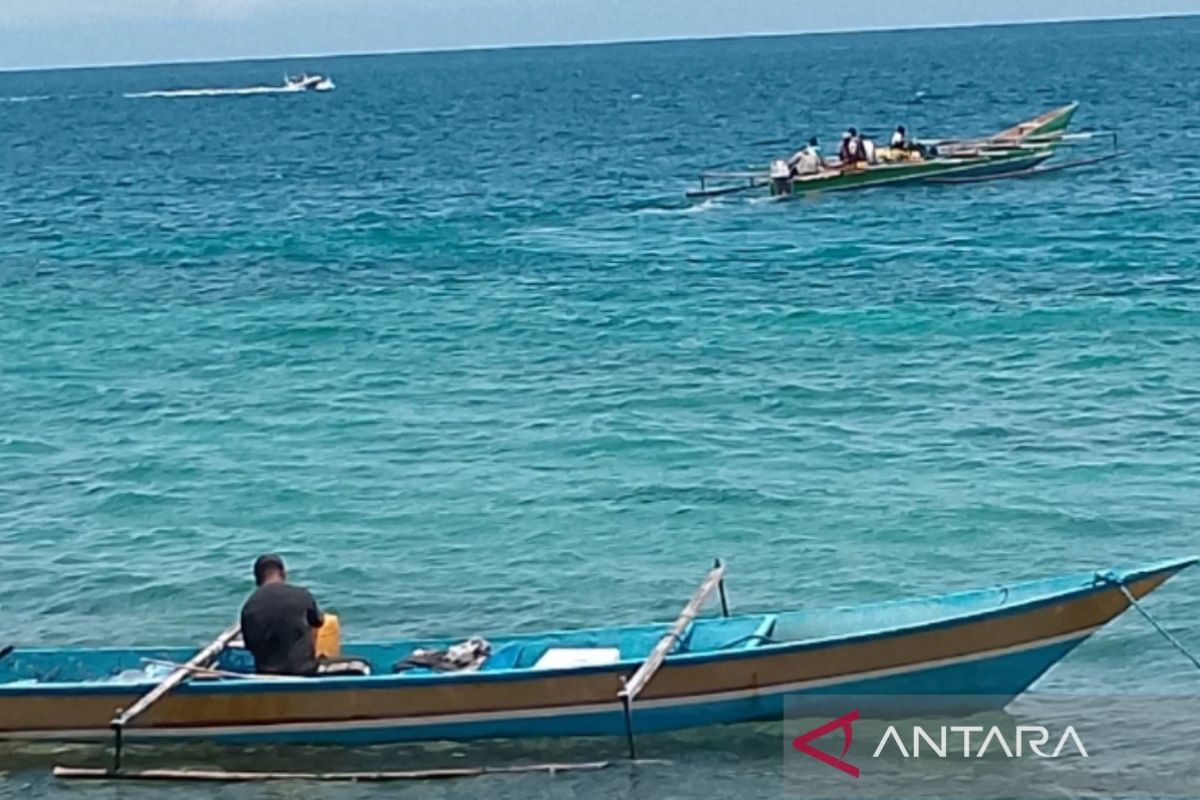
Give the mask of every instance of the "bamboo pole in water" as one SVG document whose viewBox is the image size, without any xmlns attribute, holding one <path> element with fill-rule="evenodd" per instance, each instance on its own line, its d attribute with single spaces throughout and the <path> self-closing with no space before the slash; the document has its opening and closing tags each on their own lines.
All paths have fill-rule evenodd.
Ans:
<svg viewBox="0 0 1200 800">
<path fill-rule="evenodd" d="M 606 769 L 617 762 L 599 761 L 595 762 L 555 763 L 493 767 L 492 766 L 404 771 L 350 772 L 258 772 L 188 769 L 156 769 L 133 771 L 112 771 L 103 769 L 55 766 L 53 774 L 56 778 L 82 780 L 116 780 L 170 782 L 253 782 L 286 781 L 353 782 L 376 782 L 455 779 L 497 774 L 555 773 Z M 646 760 L 636 764 L 670 764 L 668 761 Z"/>
</svg>

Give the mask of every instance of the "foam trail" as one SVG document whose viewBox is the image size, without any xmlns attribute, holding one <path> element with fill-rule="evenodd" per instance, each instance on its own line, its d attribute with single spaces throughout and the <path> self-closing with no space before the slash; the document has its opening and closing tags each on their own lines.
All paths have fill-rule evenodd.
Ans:
<svg viewBox="0 0 1200 800">
<path fill-rule="evenodd" d="M 53 99 L 52 96 L 45 95 L 43 96 L 13 96 L 0 98 L 0 102 L 13 103 L 18 103 L 44 101 Z"/>
<path fill-rule="evenodd" d="M 301 88 L 292 86 L 253 86 L 255 87 L 164 90 L 124 94 L 124 98 L 181 98 L 239 96 L 284 93 L 299 93 L 305 90 Z"/>
<path fill-rule="evenodd" d="M 717 208 L 716 198 L 706 198 L 702 202 L 689 204 L 684 206 L 660 207 L 652 207 L 640 209 L 635 213 L 644 216 L 672 216 L 696 214 Z"/>
</svg>

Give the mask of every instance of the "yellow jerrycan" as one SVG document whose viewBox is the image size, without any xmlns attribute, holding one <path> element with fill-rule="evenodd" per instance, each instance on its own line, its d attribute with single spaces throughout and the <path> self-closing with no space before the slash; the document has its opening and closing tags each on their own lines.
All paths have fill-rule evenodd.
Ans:
<svg viewBox="0 0 1200 800">
<path fill-rule="evenodd" d="M 321 627 L 317 629 L 315 640 L 316 657 L 321 658 L 341 658 L 341 640 L 340 621 L 336 614 L 325 612 L 324 621 Z"/>
</svg>

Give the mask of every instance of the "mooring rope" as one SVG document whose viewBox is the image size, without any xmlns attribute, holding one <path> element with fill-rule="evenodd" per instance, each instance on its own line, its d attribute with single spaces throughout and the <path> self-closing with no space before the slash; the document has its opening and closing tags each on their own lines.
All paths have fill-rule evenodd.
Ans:
<svg viewBox="0 0 1200 800">
<path fill-rule="evenodd" d="M 1189 651 L 1187 647 L 1168 631 L 1147 611 L 1130 591 L 1125 583 L 1112 572 L 1096 574 L 1096 582 L 1114 585 L 1121 591 L 1132 607 L 1136 609 L 1151 625 L 1169 643 L 1188 659 L 1196 668 L 1200 671 L 1200 658 Z"/>
</svg>

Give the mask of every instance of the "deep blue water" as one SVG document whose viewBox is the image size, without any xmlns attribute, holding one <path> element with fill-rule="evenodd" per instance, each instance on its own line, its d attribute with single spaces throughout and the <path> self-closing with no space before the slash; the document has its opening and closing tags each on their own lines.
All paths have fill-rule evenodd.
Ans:
<svg viewBox="0 0 1200 800">
<path fill-rule="evenodd" d="M 249 588 L 249 563 L 264 549 L 279 550 L 354 638 L 483 633 L 673 617 L 717 554 L 728 559 L 735 607 L 814 606 L 904 596 L 1200 552 L 1200 159 L 1200 19 L 0 74 L 0 639 L 21 644 L 203 642 L 222 629 Z M 1118 129 L 1129 156 L 1086 171 L 975 186 L 898 188 L 788 203 L 683 201 L 701 168 L 762 163 L 813 133 L 832 139 L 851 123 L 882 135 L 900 121 L 919 135 L 987 133 L 1072 99 L 1082 101 L 1076 127 Z M 781 794 L 780 731 L 769 727 L 701 732 L 659 743 L 674 768 L 404 788 L 304 788 L 304 796 L 686 797 Z M 1132 615 L 1104 631 L 1046 677 L 1047 687 L 1196 692 L 1198 675 Z M 165 89 L 264 86 L 299 68 L 331 73 L 339 88 L 326 95 L 126 97 Z M 1176 580 L 1148 604 L 1185 641 L 1200 648 L 1200 576 Z M 9 755 L 7 790 L 59 794 L 45 779 L 46 756 Z M 373 766 L 454 761 L 457 748 L 338 755 Z M 620 742 L 570 744 L 552 753 L 579 758 L 619 756 Z M 92 789 L 98 797 L 159 797 L 160 788 Z M 275 797 L 277 789 L 228 787 L 222 797 Z M 261 754 L 283 768 L 314 755 Z"/>
</svg>

